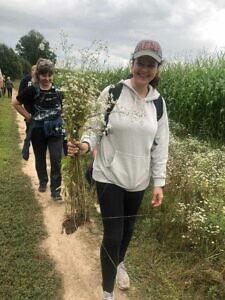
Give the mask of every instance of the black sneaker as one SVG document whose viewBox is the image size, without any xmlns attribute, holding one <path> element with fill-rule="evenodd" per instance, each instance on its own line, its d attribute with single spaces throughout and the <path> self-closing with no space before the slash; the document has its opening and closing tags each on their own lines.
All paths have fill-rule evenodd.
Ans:
<svg viewBox="0 0 225 300">
<path fill-rule="evenodd" d="M 52 191 L 51 196 L 55 202 L 56 201 L 62 200 L 62 195 L 61 197 L 60 192 L 53 192 Z"/>
<path fill-rule="evenodd" d="M 47 184 L 45 184 L 41 183 L 39 186 L 38 191 L 41 192 L 45 192 L 47 188 Z"/>
</svg>

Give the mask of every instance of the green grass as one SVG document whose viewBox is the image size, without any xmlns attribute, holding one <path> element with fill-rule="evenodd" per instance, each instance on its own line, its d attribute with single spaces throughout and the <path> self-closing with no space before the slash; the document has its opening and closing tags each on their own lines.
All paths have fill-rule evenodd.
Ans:
<svg viewBox="0 0 225 300">
<path fill-rule="evenodd" d="M 17 128 L 15 121 L 15 113 L 10 104 L 9 99 L 5 98 L 0 98 L 0 134 L 1 138 L 0 149 L 0 246 L 0 300 L 13 299 L 62 299 L 62 280 L 55 270 L 54 264 L 45 251 L 40 249 L 40 243 L 47 235 L 43 223 L 43 218 L 40 206 L 34 196 L 30 180 L 21 170 L 21 154 L 18 146 L 19 140 Z"/>
<path fill-rule="evenodd" d="M 149 203 L 151 196 L 151 189 L 147 190 L 139 215 L 145 215 L 137 219 L 134 235 L 128 250 L 126 260 L 132 284 L 136 286 L 136 296 L 138 293 L 138 299 L 145 300 L 196 300 L 222 300 L 225 296 L 224 282 L 225 282 L 224 266 L 225 253 L 219 256 L 211 257 L 208 255 L 202 256 L 194 249 L 190 247 L 181 248 L 180 245 L 182 243 L 181 239 L 177 236 L 170 238 L 171 230 L 168 223 L 168 230 L 165 228 L 166 220 L 163 225 L 159 223 L 159 219 L 164 215 L 164 219 L 168 217 L 166 213 L 164 205 L 157 209 L 152 209 Z M 164 201 L 171 203 L 174 199 L 166 192 Z M 164 231 L 168 231 L 168 237 L 162 239 L 160 235 L 160 231 Z M 158 228 L 155 227 L 158 223 Z"/>
</svg>

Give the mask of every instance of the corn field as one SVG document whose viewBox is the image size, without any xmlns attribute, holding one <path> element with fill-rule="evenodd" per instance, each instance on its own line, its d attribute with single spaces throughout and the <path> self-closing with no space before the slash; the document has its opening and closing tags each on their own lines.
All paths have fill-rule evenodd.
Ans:
<svg viewBox="0 0 225 300">
<path fill-rule="evenodd" d="M 190 133 L 196 134 L 204 138 L 216 139 L 223 142 L 225 138 L 225 54 L 220 53 L 215 57 L 206 57 L 200 58 L 193 62 L 178 63 L 168 64 L 164 67 L 161 78 L 160 90 L 163 96 L 165 97 L 168 108 L 170 118 L 177 122 L 182 124 L 188 129 Z"/>
</svg>

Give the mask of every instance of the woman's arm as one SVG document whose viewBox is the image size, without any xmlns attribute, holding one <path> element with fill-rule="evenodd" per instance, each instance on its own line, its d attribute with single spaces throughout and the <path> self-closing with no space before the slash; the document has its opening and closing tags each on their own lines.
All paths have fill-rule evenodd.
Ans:
<svg viewBox="0 0 225 300">
<path fill-rule="evenodd" d="M 32 87 L 28 87 L 21 91 L 19 94 L 13 93 L 12 98 L 12 106 L 25 118 L 26 122 L 30 122 L 32 117 L 31 118 L 31 114 L 25 109 L 24 104 L 28 104 L 29 102 L 29 106 L 31 104 L 34 98 L 35 94 L 35 89 L 31 86 Z"/>
<path fill-rule="evenodd" d="M 151 203 L 153 207 L 157 207 L 161 205 L 162 204 L 163 196 L 164 198 L 163 193 L 163 187 L 155 186 L 153 189 L 153 193 L 151 201 Z"/>
<path fill-rule="evenodd" d="M 158 128 L 155 136 L 154 143 L 152 146 L 151 151 L 151 171 L 154 183 L 154 186 L 158 186 L 160 187 L 165 185 L 166 171 L 166 166 L 168 158 L 169 133 L 168 119 L 167 115 L 166 106 L 164 100 L 163 101 L 163 114 L 161 118 L 158 122 Z"/>
<path fill-rule="evenodd" d="M 163 198 L 163 188 L 165 184 L 166 172 L 166 166 L 168 158 L 169 133 L 168 118 L 165 102 L 163 99 L 163 113 L 162 117 L 158 122 L 158 127 L 154 143 L 151 150 L 151 170 L 154 183 L 153 194 L 151 202 L 153 207 L 157 207 L 161 205 Z"/>
<path fill-rule="evenodd" d="M 20 114 L 25 118 L 26 122 L 30 122 L 32 118 L 31 114 L 23 107 L 22 103 L 19 102 L 16 98 L 17 97 L 13 97 L 12 100 L 12 105 L 16 110 L 19 114 Z"/>
</svg>

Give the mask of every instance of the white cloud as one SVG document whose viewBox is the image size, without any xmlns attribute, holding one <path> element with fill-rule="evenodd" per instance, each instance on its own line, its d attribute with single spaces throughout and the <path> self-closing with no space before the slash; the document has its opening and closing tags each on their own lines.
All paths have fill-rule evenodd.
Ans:
<svg viewBox="0 0 225 300">
<path fill-rule="evenodd" d="M 205 49 L 213 49 L 224 46 L 225 38 L 223 31 L 225 27 L 225 4 L 223 0 L 172 0 L 58 0 L 40 0 L 35 2 L 28 0 L 10 0 L 1 3 L 0 18 L 1 22 L 0 33 L 0 42 L 14 48 L 19 39 L 26 34 L 32 29 L 39 31 L 50 43 L 53 48 L 59 37 L 59 31 L 62 29 L 67 32 L 72 42 L 79 48 L 87 46 L 95 39 L 108 42 L 112 65 L 118 61 L 118 65 L 123 64 L 128 61 L 135 45 L 139 40 L 149 38 L 158 40 L 162 44 L 164 56 L 168 58 L 176 56 L 179 57 L 187 55 L 193 56 Z"/>
<path fill-rule="evenodd" d="M 225 48 L 225 37 L 224 33 L 225 25 L 225 8 L 219 11 L 214 9 L 213 9 L 210 14 L 209 19 L 208 17 L 204 24 L 204 30 L 202 27 L 198 29 L 201 36 L 203 40 L 207 41 L 209 44 L 209 48 L 214 49 L 215 49 L 215 44 L 218 48 L 222 47 Z"/>
</svg>

